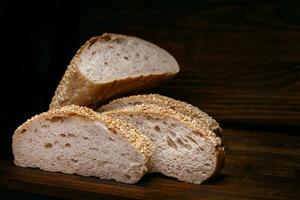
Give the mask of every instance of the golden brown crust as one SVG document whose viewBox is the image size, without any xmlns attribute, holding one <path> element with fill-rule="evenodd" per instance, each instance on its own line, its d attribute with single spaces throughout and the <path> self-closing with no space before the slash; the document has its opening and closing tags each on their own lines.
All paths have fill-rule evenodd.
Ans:
<svg viewBox="0 0 300 200">
<path fill-rule="evenodd" d="M 28 120 L 16 129 L 15 133 L 13 137 L 15 138 L 20 136 L 27 127 L 30 124 L 34 121 L 41 119 L 52 119 L 56 117 L 80 116 L 88 119 L 102 122 L 111 130 L 118 130 L 116 131 L 111 131 L 114 133 L 119 133 L 131 144 L 140 152 L 144 155 L 148 161 L 152 154 L 152 144 L 150 140 L 145 136 L 137 131 L 134 127 L 127 123 L 123 121 L 109 117 L 109 116 L 97 113 L 90 109 L 86 107 L 77 106 L 72 104 L 71 106 L 67 106 L 57 109 L 53 109 L 35 116 Z"/>
<path fill-rule="evenodd" d="M 73 99 L 67 98 L 72 96 L 74 99 L 74 94 L 77 93 L 78 88 L 84 88 L 84 86 L 89 84 L 87 79 L 80 73 L 75 65 L 71 63 L 68 67 L 64 75 L 57 88 L 53 97 L 50 105 L 49 108 L 52 109 L 61 107 L 65 105 L 71 105 L 73 104 L 72 100 Z M 80 105 L 80 104 L 81 103 L 77 104 Z"/>
<path fill-rule="evenodd" d="M 222 146 L 217 146 L 216 149 L 216 166 L 214 171 L 211 176 L 212 177 L 217 175 L 221 172 L 224 167 L 225 163 L 225 154 L 224 147 Z"/>
<path fill-rule="evenodd" d="M 84 45 L 80 47 L 76 54 L 71 61 L 60 83 L 56 90 L 49 108 L 52 109 L 72 104 L 86 106 L 91 106 L 96 103 L 101 103 L 106 100 L 110 98 L 117 97 L 130 91 L 133 91 L 154 86 L 160 82 L 173 76 L 178 72 L 151 75 L 147 76 L 131 77 L 105 83 L 95 83 L 91 81 L 80 72 L 77 65 L 79 58 L 83 51 L 89 47 L 96 42 L 101 40 L 106 41 L 108 36 L 112 35 L 116 37 L 127 37 L 122 35 L 112 34 L 108 34 L 106 33 L 100 36 L 94 37 L 87 41 Z"/>
<path fill-rule="evenodd" d="M 192 118 L 197 118 L 212 130 L 218 134 L 221 132 L 221 129 L 216 121 L 204 112 L 200 110 L 200 109 L 185 102 L 177 100 L 164 96 L 157 94 L 147 94 L 143 95 L 137 95 L 125 97 L 114 100 L 107 104 L 99 108 L 98 111 L 106 111 L 113 110 L 115 105 L 129 105 L 128 103 L 136 101 L 139 101 L 147 105 L 150 100 L 152 104 L 156 104 L 166 106 L 188 116 Z"/>
</svg>

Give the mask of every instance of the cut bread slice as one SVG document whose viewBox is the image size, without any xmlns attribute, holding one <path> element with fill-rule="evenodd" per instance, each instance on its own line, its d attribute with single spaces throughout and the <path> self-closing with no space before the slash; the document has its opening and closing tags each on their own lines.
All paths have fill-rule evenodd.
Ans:
<svg viewBox="0 0 300 200">
<path fill-rule="evenodd" d="M 219 173 L 223 166 L 224 162 L 224 150 L 221 143 L 221 140 L 206 127 L 200 127 L 197 121 L 193 120 L 189 117 L 168 108 L 155 105 L 143 105 L 143 104 L 106 112 L 104 114 L 126 121 L 135 126 L 136 126 L 139 131 L 144 134 L 152 140 L 154 147 L 154 152 L 151 158 L 149 172 L 159 172 L 165 175 L 176 178 L 182 181 L 199 184 L 210 177 Z"/>
<path fill-rule="evenodd" d="M 167 52 L 161 48 L 151 43 L 135 37 L 106 33 L 101 36 L 93 37 L 82 46 L 71 61 L 57 89 L 50 105 L 50 109 L 73 104 L 79 105 L 90 106 L 104 101 L 113 97 L 140 89 L 152 86 L 162 81 L 175 75 L 179 70 L 178 62 Z"/>
<path fill-rule="evenodd" d="M 33 117 L 18 128 L 16 130 L 13 136 L 13 141 L 12 145 L 14 158 L 14 162 L 17 166 L 38 168 L 49 171 L 88 176 L 94 176 L 103 179 L 113 179 L 120 182 L 129 183 L 135 183 L 140 180 L 147 170 L 147 164 L 152 153 L 151 141 L 145 136 L 139 133 L 134 127 L 123 121 L 99 114 L 85 107 L 73 106 L 67 106 L 60 109 L 54 109 Z"/>
<path fill-rule="evenodd" d="M 168 107 L 169 108 L 181 113 L 192 118 L 197 118 L 199 119 L 199 123 L 201 123 L 201 126 L 206 126 L 217 134 L 220 135 L 221 133 L 221 129 L 218 123 L 211 117 L 206 113 L 202 111 L 198 108 L 192 105 L 182 101 L 177 100 L 164 96 L 157 94 L 147 94 L 143 95 L 137 95 L 125 97 L 114 100 L 107 104 L 97 109 L 98 112 L 102 112 L 107 111 L 114 110 L 130 106 L 133 106 L 143 104 L 151 104 Z"/>
</svg>

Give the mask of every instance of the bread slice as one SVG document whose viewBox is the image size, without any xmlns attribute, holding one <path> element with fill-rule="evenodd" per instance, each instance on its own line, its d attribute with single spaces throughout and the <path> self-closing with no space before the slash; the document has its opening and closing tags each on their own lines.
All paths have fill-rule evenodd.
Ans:
<svg viewBox="0 0 300 200">
<path fill-rule="evenodd" d="M 14 162 L 17 166 L 38 168 L 49 171 L 88 176 L 94 176 L 103 179 L 113 179 L 120 182 L 129 183 L 135 183 L 142 178 L 147 169 L 147 164 L 152 152 L 151 142 L 148 138 L 141 134 L 133 127 L 127 123 L 117 119 L 114 119 L 106 115 L 99 114 L 87 108 L 76 106 L 67 106 L 60 109 L 55 109 L 33 117 L 18 128 L 16 130 L 13 136 L 13 146 Z"/>
<path fill-rule="evenodd" d="M 130 106 L 138 105 L 143 104 L 151 104 L 168 107 L 169 108 L 181 113 L 189 117 L 193 118 L 197 118 L 199 119 L 199 123 L 201 123 L 201 126 L 205 126 L 210 127 L 208 128 L 216 133 L 216 134 L 221 135 L 221 129 L 219 125 L 214 119 L 204 112 L 202 111 L 198 108 L 192 105 L 182 101 L 177 100 L 164 96 L 157 94 L 146 94 L 144 95 L 137 95 L 125 97 L 114 100 L 107 104 L 97 109 L 98 112 L 102 112 L 107 111 L 114 110 Z"/>
<path fill-rule="evenodd" d="M 105 112 L 104 114 L 126 121 L 137 127 L 137 129 L 151 139 L 154 145 L 154 152 L 151 158 L 149 172 L 159 172 L 168 176 L 177 178 L 179 180 L 191 183 L 199 184 L 210 177 L 220 172 L 224 163 L 224 150 L 220 139 L 206 127 L 201 127 L 196 121 L 189 117 L 168 108 L 151 104 L 145 105 L 143 104 Z"/>
<path fill-rule="evenodd" d="M 166 51 L 151 43 L 135 37 L 109 33 L 106 33 L 101 36 L 93 37 L 82 46 L 71 61 L 57 89 L 50 105 L 50 109 L 73 104 L 89 106 L 106 100 L 135 90 L 152 86 L 159 82 L 175 75 L 179 70 L 178 62 Z"/>
</svg>

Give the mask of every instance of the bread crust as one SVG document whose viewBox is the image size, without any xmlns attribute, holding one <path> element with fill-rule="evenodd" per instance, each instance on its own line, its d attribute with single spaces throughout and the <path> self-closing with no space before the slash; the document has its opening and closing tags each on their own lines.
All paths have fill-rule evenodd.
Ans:
<svg viewBox="0 0 300 200">
<path fill-rule="evenodd" d="M 221 172 L 224 167 L 225 163 L 225 151 L 223 146 L 216 146 L 216 165 L 214 171 L 211 176 L 212 177 L 216 176 L 217 175 Z"/>
<path fill-rule="evenodd" d="M 19 138 L 24 132 L 29 125 L 34 121 L 45 119 L 51 119 L 55 117 L 61 117 L 78 116 L 86 118 L 95 121 L 99 121 L 105 124 L 110 130 L 115 130 L 110 132 L 115 134 L 119 134 L 125 139 L 139 152 L 143 155 L 146 161 L 149 161 L 153 151 L 152 143 L 149 138 L 140 133 L 138 130 L 126 122 L 111 117 L 106 115 L 99 114 L 88 108 L 74 105 L 70 105 L 72 106 L 67 106 L 57 109 L 50 110 L 46 112 L 36 115 L 30 119 L 29 119 L 15 130 L 15 132 L 13 136 L 13 140 Z"/>
<path fill-rule="evenodd" d="M 101 103 L 110 98 L 117 97 L 125 93 L 141 89 L 151 87 L 167 79 L 172 77 L 178 73 L 179 69 L 178 65 L 178 69 L 174 72 L 167 73 L 161 74 L 154 74 L 146 76 L 133 77 L 129 77 L 125 79 L 121 79 L 104 83 L 95 83 L 91 81 L 79 71 L 78 64 L 79 58 L 82 53 L 85 49 L 89 47 L 96 42 L 102 41 L 106 41 L 107 37 L 114 36 L 116 40 L 119 37 L 128 37 L 123 35 L 105 33 L 100 36 L 94 37 L 89 40 L 82 46 L 79 49 L 71 61 L 56 90 L 49 107 L 51 109 L 73 104 L 77 105 L 88 106 L 92 106 L 97 103 L 97 104 Z"/>
</svg>

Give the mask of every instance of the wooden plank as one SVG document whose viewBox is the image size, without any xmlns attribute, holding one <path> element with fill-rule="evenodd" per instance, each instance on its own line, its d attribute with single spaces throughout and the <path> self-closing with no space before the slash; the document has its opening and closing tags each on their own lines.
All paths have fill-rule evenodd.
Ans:
<svg viewBox="0 0 300 200">
<path fill-rule="evenodd" d="M 200 185 L 189 184 L 181 182 L 156 174 L 146 175 L 137 185 L 129 185 L 110 181 L 100 180 L 96 178 L 47 172 L 42 170 L 16 167 L 12 163 L 11 159 L 1 159 L 0 164 L 0 187 L 9 190 L 23 191 L 52 196 L 70 199 L 98 199 L 101 197 L 109 198 L 152 199 L 262 199 L 300 199 L 300 194 L 297 189 L 300 184 L 300 138 L 299 134 L 289 133 L 246 131 L 231 129 L 224 129 L 224 141 L 226 145 L 226 162 L 225 167 L 221 175 L 207 181 Z"/>
</svg>

